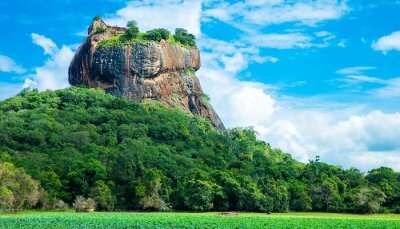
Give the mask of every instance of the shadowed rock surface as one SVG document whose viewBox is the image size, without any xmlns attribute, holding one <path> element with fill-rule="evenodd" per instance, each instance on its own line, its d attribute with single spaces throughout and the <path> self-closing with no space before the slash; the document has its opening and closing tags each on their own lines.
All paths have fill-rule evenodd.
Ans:
<svg viewBox="0 0 400 229">
<path fill-rule="evenodd" d="M 88 36 L 86 40 L 80 47 L 74 57 L 69 68 L 69 82 L 74 86 L 83 85 L 90 87 L 99 87 L 116 96 L 123 96 L 136 101 L 146 99 L 154 99 L 172 107 L 178 107 L 185 111 L 210 119 L 214 126 L 220 129 L 224 129 L 224 125 L 208 101 L 195 74 L 200 67 L 200 54 L 197 48 L 184 47 L 178 44 L 171 44 L 163 40 L 156 42 L 152 41 L 122 45 L 98 46 L 100 41 L 125 33 L 126 28 L 108 26 L 102 20 L 98 19 L 93 21 L 88 30 Z"/>
</svg>

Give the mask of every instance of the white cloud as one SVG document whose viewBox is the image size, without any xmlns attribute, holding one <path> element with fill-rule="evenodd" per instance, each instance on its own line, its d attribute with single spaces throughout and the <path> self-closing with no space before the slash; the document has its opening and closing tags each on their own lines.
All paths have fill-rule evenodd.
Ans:
<svg viewBox="0 0 400 229">
<path fill-rule="evenodd" d="M 349 84 L 355 84 L 368 83 L 381 84 L 385 84 L 386 82 L 385 80 L 374 77 L 363 75 L 346 75 L 344 79 L 342 81 Z"/>
<path fill-rule="evenodd" d="M 167 28 L 172 31 L 176 28 L 184 28 L 196 35 L 200 34 L 201 0 L 184 1 L 178 0 L 146 0 L 144 1 L 131 1 L 123 8 L 119 10 L 113 15 L 105 19 L 107 23 L 124 27 L 129 20 L 137 20 L 139 27 L 143 30 L 148 30 L 157 27 Z"/>
<path fill-rule="evenodd" d="M 229 127 L 238 127 L 251 126 L 257 131 L 260 138 L 268 142 L 273 146 L 290 153 L 297 159 L 304 162 L 313 159 L 316 155 L 320 155 L 323 161 L 333 163 L 347 167 L 354 166 L 365 171 L 372 168 L 385 165 L 400 170 L 400 166 L 396 164 L 400 157 L 400 144 L 397 140 L 400 136 L 400 113 L 387 113 L 377 110 L 373 110 L 354 104 L 336 104 L 330 101 L 312 98 L 287 97 L 277 92 L 275 88 L 269 85 L 251 81 L 237 80 L 237 72 L 246 68 L 247 64 L 239 64 L 247 61 L 241 57 L 235 57 L 234 53 L 253 53 L 239 44 L 237 44 L 210 39 L 208 44 L 203 44 L 202 60 L 203 66 L 198 73 L 199 78 L 206 93 L 210 95 L 212 104 L 225 123 Z M 355 66 L 338 70 L 337 73 L 361 82 L 374 82 L 381 79 L 366 76 L 356 75 L 376 68 L 372 66 Z M 220 60 L 221 56 L 229 54 L 232 58 L 231 64 Z M 233 63 L 240 68 L 232 70 Z M 380 160 L 372 160 L 375 155 Z"/>
<path fill-rule="evenodd" d="M 24 73 L 26 70 L 21 66 L 17 64 L 16 63 L 14 60 L 9 57 L 4 55 L 0 55 L 0 72 L 11 72 L 19 74 Z"/>
<path fill-rule="evenodd" d="M 337 70 L 337 72 L 336 73 L 344 75 L 358 75 L 364 73 L 365 71 L 377 69 L 376 68 L 375 66 L 351 66 L 353 67 L 348 67 Z"/>
<path fill-rule="evenodd" d="M 271 56 L 267 56 L 263 59 L 266 61 L 272 63 L 277 63 L 279 60 L 279 58 Z M 260 63 L 262 62 L 258 62 L 256 63 Z"/>
<path fill-rule="evenodd" d="M 347 45 L 345 40 L 342 40 L 336 45 L 341 48 L 346 48 L 347 46 Z"/>
<path fill-rule="evenodd" d="M 252 24 L 264 26 L 271 24 L 278 24 L 292 22 L 296 22 L 308 25 L 314 25 L 321 22 L 340 18 L 350 10 L 345 1 L 335 0 L 319 0 L 315 1 L 311 0 L 297 1 L 290 1 L 276 0 L 274 1 L 259 0 L 255 1 L 248 1 L 229 4 L 225 2 L 217 4 L 206 4 L 206 9 L 204 13 L 206 17 L 214 18 L 231 24 L 242 23 Z"/>
<path fill-rule="evenodd" d="M 37 34 L 33 33 L 32 38 L 33 43 L 38 45 L 43 48 L 45 55 L 49 58 L 45 61 L 44 66 L 36 67 L 33 74 L 29 75 L 24 84 L 25 87 L 34 87 L 40 90 L 54 89 L 58 89 L 65 88 L 69 86 L 68 79 L 68 68 L 74 54 L 73 50 L 69 47 L 64 45 L 60 48 L 50 39 L 42 35 Z"/>
<path fill-rule="evenodd" d="M 393 78 L 386 80 L 383 81 L 384 87 L 379 88 L 371 91 L 371 94 L 375 95 L 381 98 L 400 98 L 400 77 L 396 77 L 398 78 Z"/>
<path fill-rule="evenodd" d="M 298 33 L 290 33 L 288 34 L 269 34 L 257 35 L 250 37 L 250 41 L 254 44 L 260 47 L 280 49 L 304 48 L 308 48 L 312 46 L 311 42 L 311 38 L 305 35 Z"/>
<path fill-rule="evenodd" d="M 273 64 L 278 62 L 280 60 L 276 57 L 272 56 L 261 56 L 259 48 L 252 45 L 247 42 L 239 40 L 231 42 L 208 38 L 204 36 L 199 42 L 200 49 L 202 50 L 202 62 L 211 65 L 216 66 L 223 65 L 225 68 L 225 70 L 231 73 L 236 73 L 241 71 L 245 69 L 249 64 L 254 63 L 262 64 L 267 62 Z M 203 53 L 207 53 L 207 55 L 203 55 Z"/>
<path fill-rule="evenodd" d="M 319 31 L 314 34 L 318 37 L 328 37 L 333 35 L 329 32 L 327 31 L 326 31 Z"/>
<path fill-rule="evenodd" d="M 385 53 L 389 51 L 400 51 L 400 31 L 396 31 L 386 36 L 384 36 L 380 38 L 375 42 L 372 44 L 372 48 L 375 50 L 384 52 Z"/>
<path fill-rule="evenodd" d="M 33 43 L 43 48 L 46 55 L 47 54 L 51 55 L 53 54 L 58 50 L 57 45 L 50 39 L 42 35 L 36 34 L 37 33 L 32 33 L 31 35 Z"/>
<path fill-rule="evenodd" d="M 400 77 L 387 78 L 387 79 L 371 76 L 366 75 L 365 72 L 376 69 L 376 67 L 372 66 L 355 66 L 351 67 L 340 69 L 335 73 L 339 74 L 344 75 L 344 78 L 337 79 L 339 82 L 343 82 L 346 87 L 357 85 L 368 84 L 374 84 L 376 88 L 365 90 L 368 94 L 374 97 L 381 98 L 396 98 L 400 97 Z"/>
<path fill-rule="evenodd" d="M 228 127 L 251 126 L 259 133 L 259 137 L 270 143 L 274 147 L 280 148 L 290 153 L 297 159 L 306 162 L 319 154 L 324 161 L 348 167 L 353 166 L 365 170 L 384 165 L 400 170 L 400 166 L 394 163 L 400 161 L 400 142 L 396 139 L 400 139 L 400 113 L 385 113 L 379 110 L 371 111 L 353 104 L 336 105 L 330 102 L 318 100 L 276 96 L 269 89 L 268 85 L 254 82 L 237 80 L 234 75 L 222 66 L 217 67 L 206 64 L 198 73 L 200 79 L 205 91 L 210 95 L 212 103 Z M 374 154 L 379 160 L 373 160 Z"/>
<path fill-rule="evenodd" d="M 235 73 L 238 72 L 243 69 L 247 68 L 248 63 L 243 54 L 241 53 L 237 53 L 232 56 L 223 56 L 222 55 L 221 60 L 225 66 L 225 69 L 229 72 Z"/>
</svg>

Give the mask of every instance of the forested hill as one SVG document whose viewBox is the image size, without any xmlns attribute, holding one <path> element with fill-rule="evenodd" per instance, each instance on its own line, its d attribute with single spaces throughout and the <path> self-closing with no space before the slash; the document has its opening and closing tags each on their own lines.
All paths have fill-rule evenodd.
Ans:
<svg viewBox="0 0 400 229">
<path fill-rule="evenodd" d="M 153 101 L 137 103 L 107 94 L 98 89 L 70 88 L 65 90 L 41 92 L 25 90 L 19 95 L 0 103 L 0 147 L 1 171 L 8 169 L 15 172 L 10 163 L 25 170 L 34 180 L 38 181 L 42 189 L 34 201 L 19 202 L 22 207 L 53 207 L 60 199 L 70 205 L 77 196 L 92 197 L 100 210 L 167 210 L 223 211 L 232 210 L 261 211 L 305 211 L 360 212 L 395 211 L 399 209 L 400 199 L 399 174 L 388 168 L 381 168 L 371 171 L 365 176 L 356 169 L 346 170 L 317 161 L 306 164 L 299 163 L 286 154 L 272 148 L 264 142 L 257 140 L 253 131 L 246 129 L 216 130 L 208 120 L 166 107 Z M 22 197 L 20 186 L 4 182 L 4 176 L 0 175 L 0 208 Z"/>
</svg>

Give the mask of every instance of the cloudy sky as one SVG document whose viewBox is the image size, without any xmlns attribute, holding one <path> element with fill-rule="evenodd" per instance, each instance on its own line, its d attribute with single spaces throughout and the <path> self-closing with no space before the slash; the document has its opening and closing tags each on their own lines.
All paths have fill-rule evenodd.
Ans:
<svg viewBox="0 0 400 229">
<path fill-rule="evenodd" d="M 212 103 L 228 127 L 253 127 L 262 139 L 292 154 L 294 158 L 305 162 L 320 154 L 322 161 L 336 164 L 347 168 L 353 166 L 365 171 L 374 167 L 389 166 L 400 171 L 400 0 L 252 0 L 230 1 L 206 0 L 148 0 L 138 1 L 104 0 L 91 1 L 81 0 L 5 0 L 0 2 L 0 24 L 2 31 L 0 38 L 0 99 L 5 99 L 16 94 L 24 87 L 36 87 L 42 90 L 68 87 L 67 69 L 75 50 L 85 38 L 87 26 L 95 15 L 100 15 L 110 24 L 125 25 L 128 20 L 136 20 L 143 31 L 159 26 L 172 30 L 177 27 L 184 27 L 197 36 L 202 55 L 202 67 L 197 74 Z"/>
</svg>

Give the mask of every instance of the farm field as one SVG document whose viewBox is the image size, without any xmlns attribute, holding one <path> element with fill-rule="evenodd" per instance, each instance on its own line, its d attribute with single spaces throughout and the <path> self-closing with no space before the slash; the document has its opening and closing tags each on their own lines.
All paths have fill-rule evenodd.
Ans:
<svg viewBox="0 0 400 229">
<path fill-rule="evenodd" d="M 233 214 L 211 213 L 139 213 L 135 212 L 131 213 L 100 213 L 102 212 L 90 213 L 58 212 L 24 212 L 15 214 L 0 214 L 0 229 L 7 228 L 7 229 L 16 228 L 138 228 L 142 229 L 153 228 L 223 228 L 221 229 L 247 228 L 336 228 L 400 228 L 400 215 L 387 214 L 383 215 L 361 215 L 318 213 L 293 213 L 271 214 L 247 213 Z"/>
</svg>

